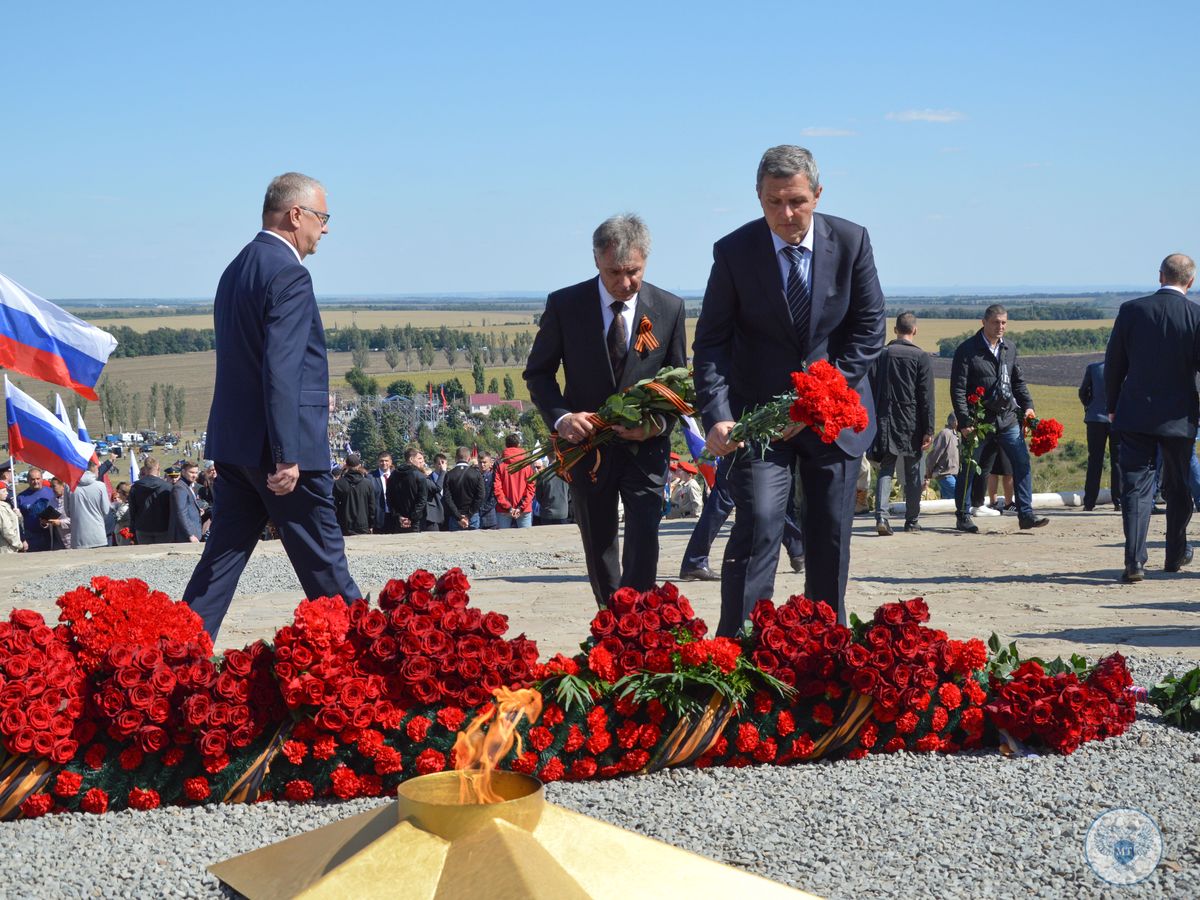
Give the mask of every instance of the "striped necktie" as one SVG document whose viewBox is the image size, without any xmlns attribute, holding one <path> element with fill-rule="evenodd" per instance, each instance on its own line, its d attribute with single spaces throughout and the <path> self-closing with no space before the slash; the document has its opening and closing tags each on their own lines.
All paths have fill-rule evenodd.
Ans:
<svg viewBox="0 0 1200 900">
<path fill-rule="evenodd" d="M 807 357 L 809 349 L 809 341 L 811 306 L 811 292 L 809 280 L 809 260 L 801 247 L 790 245 L 782 249 L 789 259 L 790 265 L 785 290 L 787 305 L 800 343 L 802 359 Z"/>
<path fill-rule="evenodd" d="M 614 317 L 606 335 L 606 342 L 615 383 L 620 384 L 628 350 L 628 336 L 622 314 L 625 305 L 624 301 L 615 301 L 609 305 Z"/>
</svg>

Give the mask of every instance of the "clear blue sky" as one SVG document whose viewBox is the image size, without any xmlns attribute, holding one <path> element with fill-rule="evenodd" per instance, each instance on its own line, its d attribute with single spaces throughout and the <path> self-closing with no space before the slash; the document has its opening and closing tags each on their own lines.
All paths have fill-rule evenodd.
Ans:
<svg viewBox="0 0 1200 900">
<path fill-rule="evenodd" d="M 646 277 L 664 288 L 702 290 L 714 240 L 760 213 L 752 185 L 761 150 L 775 143 L 803 143 L 816 154 L 825 188 L 819 209 L 869 227 L 884 288 L 1153 285 L 1157 262 L 1171 250 L 1199 253 L 1196 110 L 1200 8 L 1195 3 L 924 3 L 509 3 L 242 3 L 8 4 L 1 16 L 0 271 L 48 298 L 211 296 L 222 268 L 256 230 L 263 190 L 271 176 L 293 168 L 319 178 L 328 186 L 332 230 L 310 262 L 319 295 L 550 290 L 592 275 L 589 233 L 605 215 L 633 209 L 646 217 L 656 241 Z"/>
</svg>

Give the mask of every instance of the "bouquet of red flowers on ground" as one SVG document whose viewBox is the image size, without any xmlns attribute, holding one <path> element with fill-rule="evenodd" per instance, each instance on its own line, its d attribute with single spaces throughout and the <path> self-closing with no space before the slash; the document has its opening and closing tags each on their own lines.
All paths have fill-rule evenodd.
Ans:
<svg viewBox="0 0 1200 900">
<path fill-rule="evenodd" d="M 868 425 L 868 416 L 858 392 L 850 388 L 843 374 L 826 360 L 818 360 L 803 370 L 791 373 L 792 390 L 767 403 L 746 412 L 733 427 L 729 439 L 734 442 L 750 441 L 765 444 L 780 437 L 786 429 L 798 423 L 813 428 L 825 444 L 834 442 L 842 430 L 848 428 L 856 432 L 862 432 Z"/>
<path fill-rule="evenodd" d="M 1030 429 L 1030 450 L 1034 456 L 1041 456 L 1057 448 L 1058 443 L 1064 432 L 1063 425 L 1053 418 L 1029 419 L 1026 426 Z"/>
</svg>

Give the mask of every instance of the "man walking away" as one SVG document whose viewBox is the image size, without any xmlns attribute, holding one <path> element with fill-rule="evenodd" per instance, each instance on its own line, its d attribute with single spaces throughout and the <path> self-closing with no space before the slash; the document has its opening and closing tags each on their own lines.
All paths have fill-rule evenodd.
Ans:
<svg viewBox="0 0 1200 900">
<path fill-rule="evenodd" d="M 1121 474 L 1119 462 L 1119 442 L 1107 414 L 1107 398 L 1105 384 L 1105 363 L 1101 360 L 1087 365 L 1079 391 L 1079 398 L 1085 409 L 1085 422 L 1088 452 L 1088 458 L 1083 501 L 1085 510 L 1092 511 L 1097 503 L 1106 445 L 1110 456 L 1110 492 L 1114 510 L 1121 511 Z"/>
<path fill-rule="evenodd" d="M 1196 267 L 1192 259 L 1179 253 L 1166 257 L 1159 268 L 1160 289 L 1155 294 L 1126 302 L 1120 308 L 1108 342 L 1105 361 L 1105 380 L 1108 414 L 1113 429 L 1119 433 L 1122 480 L 1122 513 L 1125 538 L 1125 567 L 1119 579 L 1127 584 L 1143 580 L 1147 557 L 1146 538 L 1152 507 L 1156 458 L 1162 456 L 1162 492 L 1166 501 L 1166 550 L 1164 572 L 1176 572 L 1192 561 L 1193 552 L 1187 541 L 1187 528 L 1193 509 L 1188 486 L 1189 459 L 1200 418 L 1200 402 L 1196 387 L 1196 374 L 1200 366 L 1200 310 L 1185 297 L 1194 281 Z"/>
<path fill-rule="evenodd" d="M 876 486 L 875 506 L 877 534 L 890 537 L 893 533 L 888 518 L 892 481 L 898 464 L 902 466 L 906 507 L 904 529 L 907 533 L 921 531 L 918 522 L 922 484 L 922 454 L 932 443 L 934 427 L 934 389 L 932 367 L 927 353 L 914 343 L 917 332 L 916 314 L 908 310 L 897 317 L 894 331 L 896 338 L 888 344 L 876 360 L 872 375 L 872 387 L 876 405 L 877 432 L 871 456 L 879 462 L 880 468 Z"/>
<path fill-rule="evenodd" d="M 98 476 L 99 462 L 93 458 L 70 497 L 70 516 L 72 524 L 73 548 L 86 549 L 107 546 L 106 522 L 111 508 L 108 490 Z"/>
<path fill-rule="evenodd" d="M 168 543 L 171 512 L 171 484 L 159 475 L 160 467 L 158 460 L 151 455 L 143 461 L 139 477 L 130 490 L 130 524 L 139 545 Z"/>
</svg>

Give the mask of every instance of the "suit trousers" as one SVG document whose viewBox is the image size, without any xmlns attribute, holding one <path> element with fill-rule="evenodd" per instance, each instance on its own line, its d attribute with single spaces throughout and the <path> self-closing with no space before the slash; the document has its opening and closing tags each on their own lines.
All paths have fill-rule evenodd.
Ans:
<svg viewBox="0 0 1200 900">
<path fill-rule="evenodd" d="M 1166 562 L 1173 562 L 1182 558 L 1187 548 L 1186 532 L 1193 510 L 1188 481 L 1190 455 L 1193 451 L 1193 440 L 1186 437 L 1164 437 L 1150 434 L 1121 431 L 1119 451 L 1122 480 L 1121 494 L 1123 523 L 1125 538 L 1125 567 L 1144 566 L 1148 557 L 1146 539 L 1153 505 L 1156 459 L 1161 453 L 1162 473 L 1162 493 L 1166 503 Z"/>
<path fill-rule="evenodd" d="M 588 576 L 598 608 L 606 608 L 613 593 L 620 587 L 630 587 L 639 591 L 650 590 L 656 581 L 659 552 L 658 529 L 662 513 L 664 488 L 639 467 L 630 448 L 609 444 L 603 451 L 603 466 L 612 468 L 603 474 L 600 484 L 592 484 L 584 468 L 590 463 L 587 458 L 577 466 L 570 486 L 575 521 L 579 528 L 584 549 Z M 624 509 L 624 547 L 620 549 L 618 541 L 618 497 Z"/>
<path fill-rule="evenodd" d="M 1086 430 L 1088 457 L 1083 502 L 1086 509 L 1094 508 L 1098 498 L 1106 444 L 1108 448 L 1110 462 L 1110 490 L 1112 502 L 1119 505 L 1121 496 L 1121 472 L 1119 460 L 1119 438 L 1108 423 L 1086 422 Z"/>
<path fill-rule="evenodd" d="M 850 457 L 835 444 L 824 444 L 812 429 L 805 429 L 788 442 L 770 445 L 763 454 L 757 446 L 741 450 L 730 471 L 730 483 L 737 513 L 723 559 L 721 591 L 722 605 L 717 636 L 734 636 L 759 600 L 772 598 L 786 508 L 792 489 L 792 468 L 797 471 L 803 495 L 799 522 L 806 544 L 805 595 L 815 601 L 825 601 L 836 610 L 839 623 L 847 623 L 844 598 L 848 575 L 851 535 L 860 457 Z"/>
<path fill-rule="evenodd" d="M 923 458 L 919 450 L 901 456 L 885 455 L 881 461 L 876 486 L 875 502 L 877 523 L 887 523 L 892 483 L 898 462 L 901 467 L 904 480 L 904 491 L 906 507 L 905 524 L 916 524 L 920 513 L 920 503 L 923 486 L 922 468 Z"/>
<path fill-rule="evenodd" d="M 266 487 L 267 469 L 216 462 L 219 475 L 214 488 L 217 509 L 202 556 L 184 592 L 183 599 L 203 619 L 205 630 L 215 639 L 234 594 L 241 575 L 267 523 L 273 522 L 307 598 L 341 596 L 348 603 L 363 596 L 348 570 L 343 537 L 336 521 L 330 473 L 319 471 L 302 471 L 296 487 L 287 495 L 277 496 Z"/>
<path fill-rule="evenodd" d="M 728 473 L 733 460 L 732 456 L 726 456 L 718 462 L 713 488 L 704 504 L 685 551 L 680 573 L 709 567 L 709 556 L 712 545 L 734 507 L 734 503 L 728 480 Z M 785 518 L 782 542 L 789 558 L 804 557 L 803 535 L 796 521 L 794 498 L 796 493 L 792 491 L 789 496 L 789 502 Z"/>
</svg>

